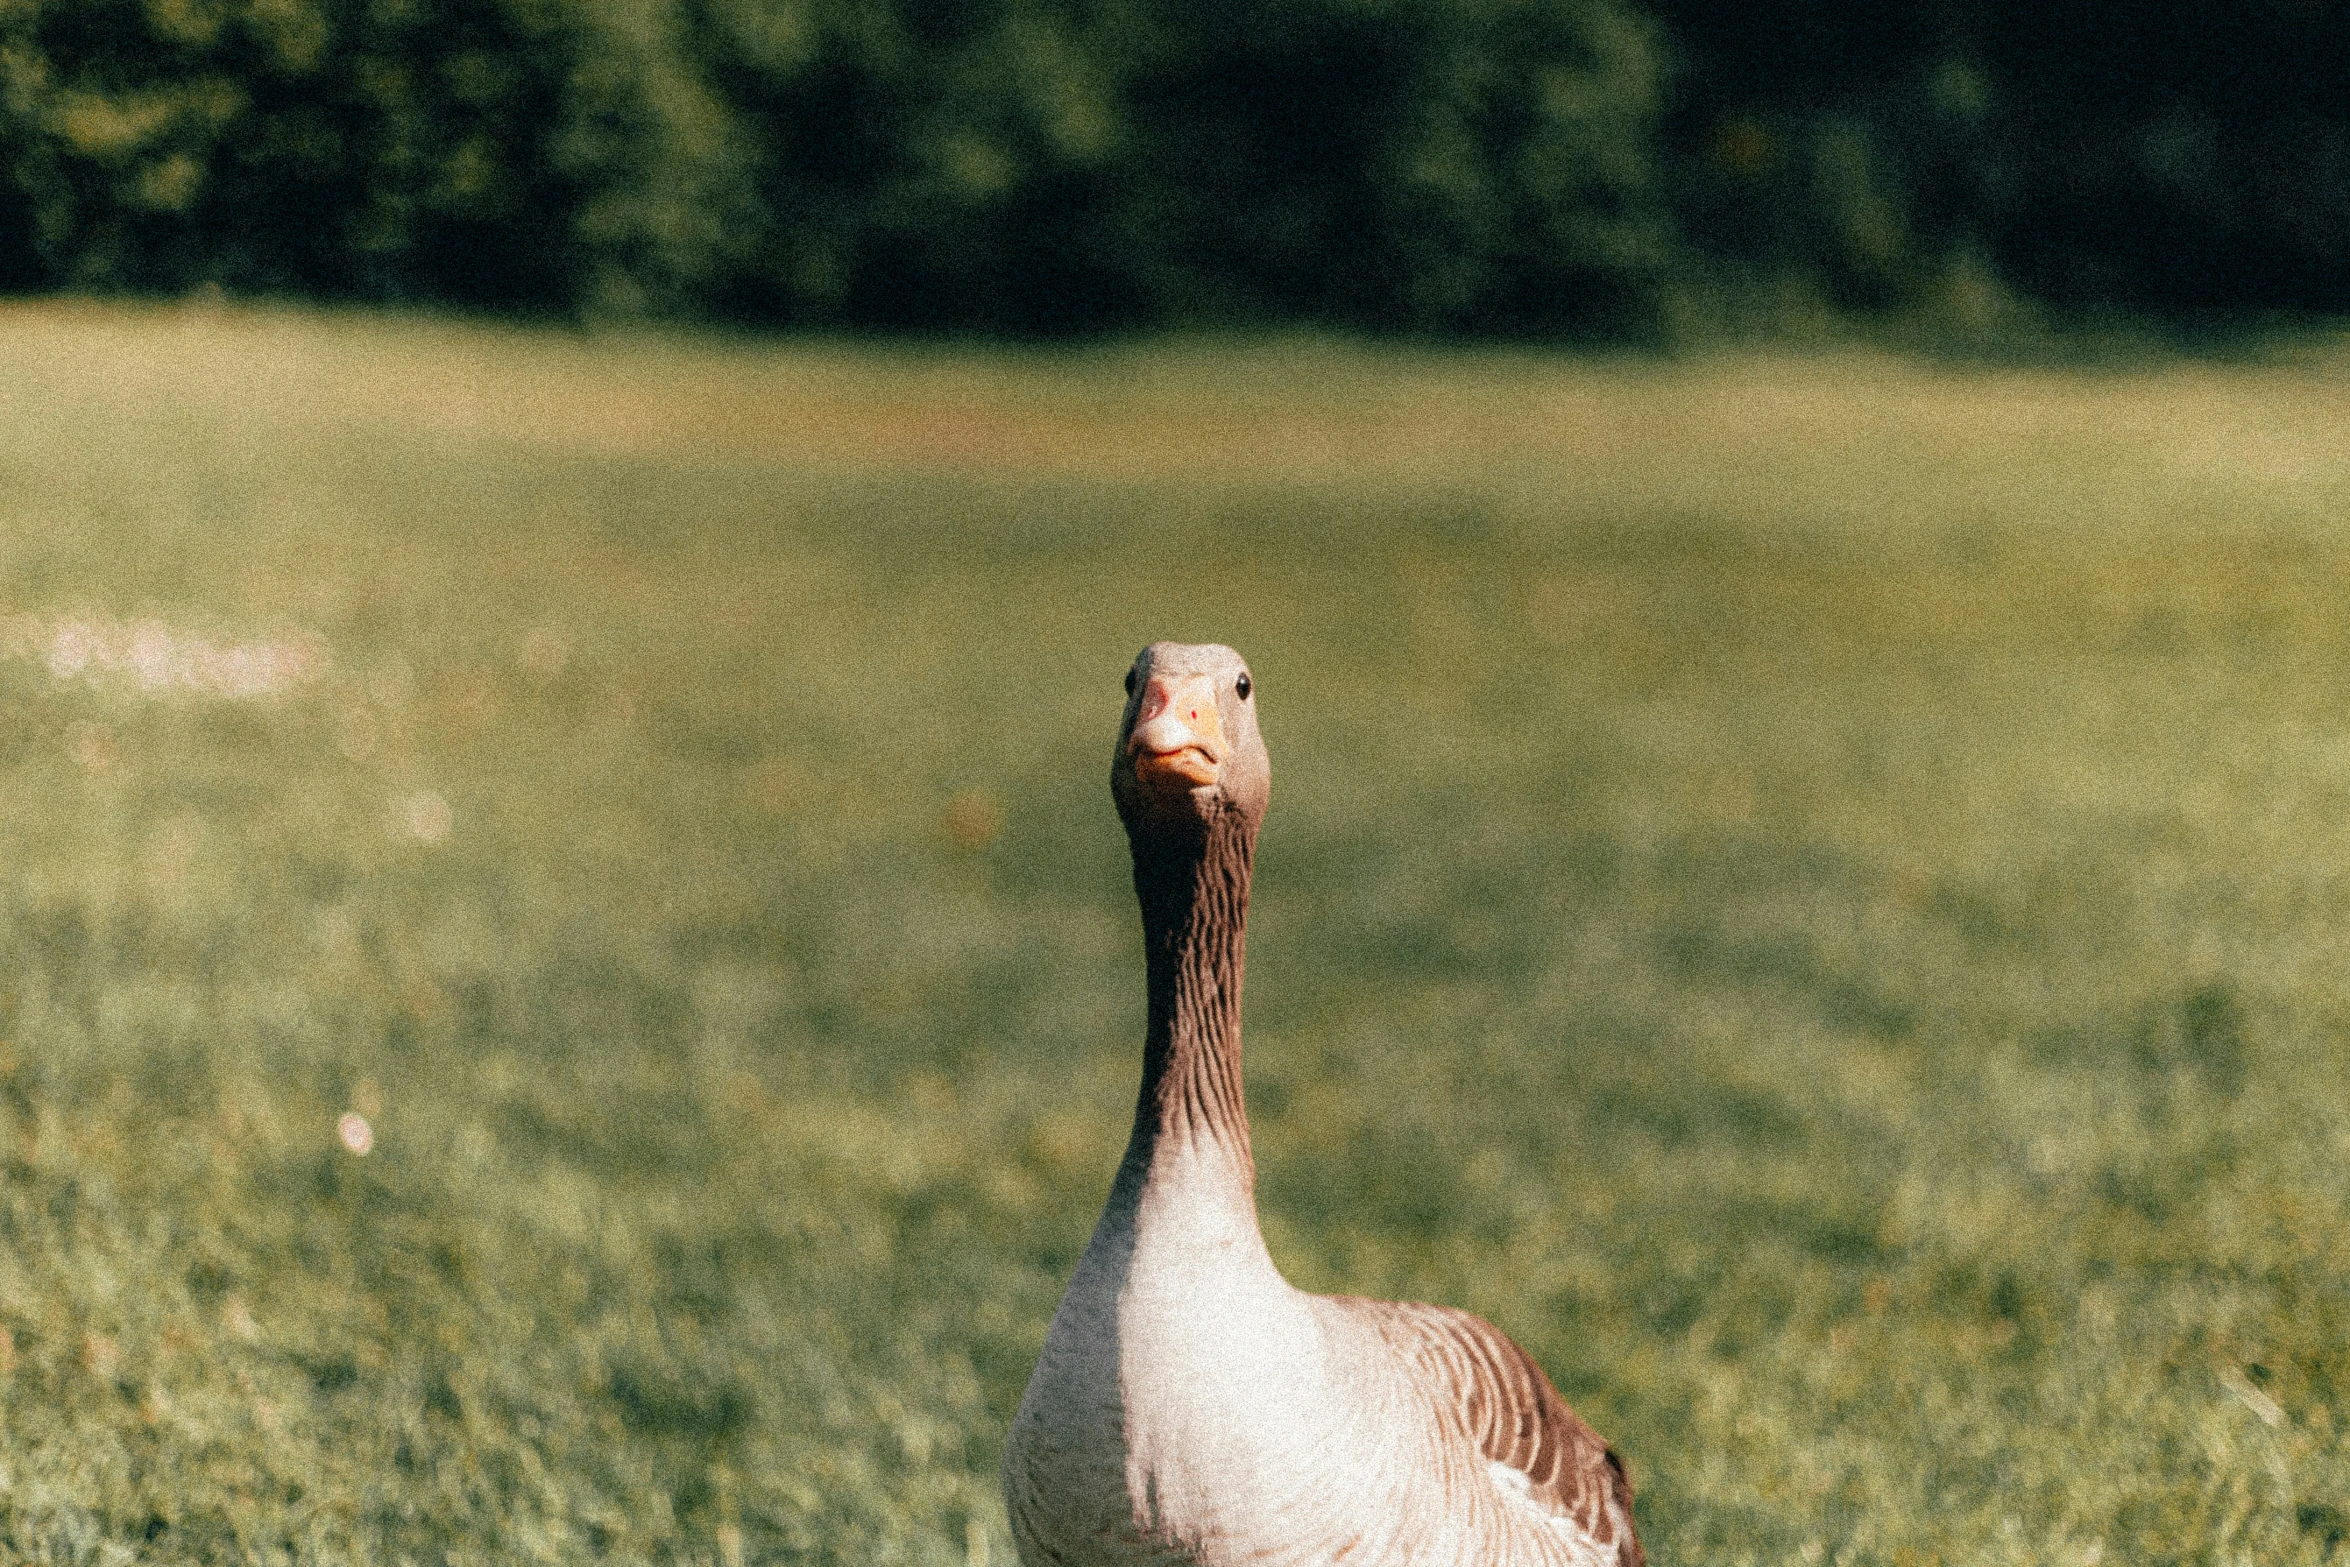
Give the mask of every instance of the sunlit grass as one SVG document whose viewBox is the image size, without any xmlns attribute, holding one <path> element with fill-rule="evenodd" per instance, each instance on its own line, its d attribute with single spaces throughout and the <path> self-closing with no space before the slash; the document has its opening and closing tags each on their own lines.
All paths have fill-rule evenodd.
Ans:
<svg viewBox="0 0 2350 1567">
<path fill-rule="evenodd" d="M 1154 635 L 1233 641 L 1258 672 L 1278 781 L 1257 882 L 1249 1070 L 1268 1234 L 1300 1283 L 1466 1304 L 1519 1335 L 1630 1461 L 1660 1563 L 2320 1563 L 2350 1531 L 2350 1129 L 2340 1112 L 2350 1057 L 2350 370 L 2322 351 L 2271 365 L 1953 371 L 1864 356 L 1658 364 L 1292 343 L 1025 353 L 535 336 L 429 322 L 45 306 L 0 311 L 0 803 L 9 863 L 0 921 L 0 1551 L 36 1560 L 1004 1562 L 997 1442 L 1122 1142 L 1140 1032 L 1139 954 L 1105 768 L 1125 660 Z"/>
</svg>

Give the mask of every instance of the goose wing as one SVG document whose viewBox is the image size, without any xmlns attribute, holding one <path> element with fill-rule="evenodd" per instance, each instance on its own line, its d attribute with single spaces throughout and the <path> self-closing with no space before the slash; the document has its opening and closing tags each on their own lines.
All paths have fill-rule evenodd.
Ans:
<svg viewBox="0 0 2350 1567">
<path fill-rule="evenodd" d="M 1488 1461 L 1524 1481 L 1527 1500 L 1588 1540 L 1596 1558 L 1621 1567 L 1646 1567 L 1632 1524 L 1632 1486 L 1618 1456 L 1572 1410 L 1527 1351 L 1490 1323 L 1463 1310 L 1423 1304 L 1362 1301 L 1378 1317 L 1382 1334 L 1407 1358 L 1442 1403 L 1449 1406 Z"/>
</svg>

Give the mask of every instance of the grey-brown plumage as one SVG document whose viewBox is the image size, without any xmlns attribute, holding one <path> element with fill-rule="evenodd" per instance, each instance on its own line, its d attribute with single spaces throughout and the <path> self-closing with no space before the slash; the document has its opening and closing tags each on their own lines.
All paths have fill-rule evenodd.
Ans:
<svg viewBox="0 0 2350 1567">
<path fill-rule="evenodd" d="M 1625 1470 L 1519 1346 L 1485 1321 L 1453 1308 L 1304 1294 L 1281 1279 L 1261 1241 L 1240 1069 L 1240 1007 L 1250 869 L 1270 782 L 1248 669 L 1229 648 L 1156 643 L 1136 659 L 1113 769 L 1113 792 L 1128 831 L 1144 920 L 1149 1017 L 1133 1132 L 1103 1213 L 1054 1321 L 1007 1441 L 1004 1481 L 1015 1540 L 1026 1567 L 1098 1567 L 1134 1563 L 1275 1567 L 1642 1567 Z"/>
<path fill-rule="evenodd" d="M 1334 1301 L 1372 1317 L 1400 1354 L 1408 1357 L 1457 1414 L 1466 1433 L 1488 1460 L 1526 1478 L 1529 1497 L 1602 1544 L 1615 1543 L 1622 1567 L 1642 1567 L 1644 1556 L 1631 1530 L 1632 1492 L 1623 1464 L 1594 1431 L 1574 1413 L 1528 1352 L 1491 1324 L 1459 1308 L 1333 1296 Z"/>
</svg>

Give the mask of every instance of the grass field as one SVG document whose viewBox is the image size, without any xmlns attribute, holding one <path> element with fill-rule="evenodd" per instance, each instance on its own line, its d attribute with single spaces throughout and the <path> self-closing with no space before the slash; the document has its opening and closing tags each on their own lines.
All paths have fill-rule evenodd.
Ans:
<svg viewBox="0 0 2350 1567">
<path fill-rule="evenodd" d="M 1257 879 L 1248 1068 L 1269 1240 L 1300 1284 L 1465 1304 L 1518 1335 L 1630 1462 L 1658 1564 L 2321 1564 L 2350 1526 L 2350 352 L 2132 369 L 1957 370 L 1858 354 L 1655 363 L 1276 342 L 1039 354 L 569 337 L 291 313 L 34 306 L 0 314 L 0 1556 L 23 1561 L 1008 1563 L 994 1474 L 1001 1433 L 1122 1144 L 1139 1052 L 1140 952 L 1105 770 L 1126 660 L 1150 637 L 1230 640 L 1254 662 L 1277 778 Z"/>
</svg>

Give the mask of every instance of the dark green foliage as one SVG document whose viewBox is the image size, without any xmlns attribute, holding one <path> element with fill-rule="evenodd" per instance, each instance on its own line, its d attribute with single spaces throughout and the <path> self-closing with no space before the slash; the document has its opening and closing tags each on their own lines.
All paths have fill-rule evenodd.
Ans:
<svg viewBox="0 0 2350 1567">
<path fill-rule="evenodd" d="M 824 4 L 783 0 L 514 0 L 476 7 L 433 0 L 298 0 L 293 4 L 49 0 L 7 14 L 0 120 L 0 285 L 177 291 L 189 286 L 794 323 L 1050 330 L 1153 321 L 1303 319 L 1410 328 L 1611 329 L 1647 318 L 1671 253 L 1648 156 L 1662 60 L 1650 27 L 1617 0 L 1267 0 L 1205 9 L 1158 0 L 1026 0 Z"/>
<path fill-rule="evenodd" d="M 1615 0 L 1486 0 L 1467 6 L 1432 0 L 1255 0 L 1204 8 L 1153 0 L 794 8 L 713 0 L 695 9 L 694 56 L 740 130 L 751 183 L 751 236 L 723 294 L 728 313 L 754 319 L 1049 330 L 1167 320 L 1312 320 L 1407 328 L 1620 329 L 1650 312 L 1671 252 L 1650 170 L 1648 125 L 1657 111 L 1660 57 L 1650 28 Z"/>
<path fill-rule="evenodd" d="M 25 0 L 0 11 L 0 289 L 175 292 L 190 288 L 768 324 L 1051 333 L 1154 324 L 1307 321 L 1377 330 L 1543 335 L 1640 332 L 1708 320 L 1708 300 L 1797 297 L 1844 311 L 1922 311 L 1966 328 L 2008 317 L 2011 298 L 2155 311 L 2350 310 L 2350 15 L 2338 2 L 2206 8 L 2094 0 L 1945 7 L 1611 0 L 235 0 Z"/>
<path fill-rule="evenodd" d="M 68 0 L 11 7 L 0 19 L 1 276 L 9 285 L 173 291 L 206 281 L 234 289 L 390 297 L 418 295 L 507 307 L 559 299 L 572 288 L 581 262 L 564 222 L 582 190 L 560 164 L 554 121 L 575 104 L 576 26 L 551 5 L 417 1 L 275 5 L 234 0 Z"/>
<path fill-rule="evenodd" d="M 2350 309 L 2350 10 L 2335 0 L 2268 0 L 2230 7 L 2106 0 L 1948 5 L 1657 0 L 1686 60 L 1669 129 L 1675 189 L 1687 236 L 1705 251 L 1814 279 L 1847 305 L 1917 303 L 1989 271 L 2020 291 L 2057 304 L 2165 311 Z"/>
<path fill-rule="evenodd" d="M 1536 0 L 1480 0 L 1375 6 L 1279 2 L 1234 6 L 1206 43 L 1160 51 L 1141 72 L 1139 122 L 1148 147 L 1141 196 L 1168 231 L 1166 257 L 1183 293 L 1217 312 L 1331 319 L 1378 325 L 1543 329 L 1636 321 L 1668 258 L 1648 156 L 1648 124 L 1658 106 L 1655 38 L 1644 22 L 1614 6 L 1563 6 Z"/>
</svg>

